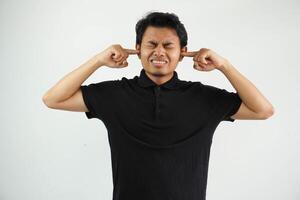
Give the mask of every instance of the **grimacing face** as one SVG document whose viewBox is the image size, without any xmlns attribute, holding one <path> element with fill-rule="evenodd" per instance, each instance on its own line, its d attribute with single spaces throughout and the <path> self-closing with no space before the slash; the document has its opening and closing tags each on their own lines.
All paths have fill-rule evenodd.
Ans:
<svg viewBox="0 0 300 200">
<path fill-rule="evenodd" d="M 142 63 L 143 67 L 145 71 L 155 76 L 163 76 L 173 74 L 173 71 L 176 69 L 177 65 L 184 57 L 179 54 L 182 52 L 187 52 L 187 47 L 180 48 L 180 41 L 175 30 L 171 28 L 165 27 L 158 27 L 148 26 L 145 31 L 141 43 L 141 45 L 137 44 L 136 47 L 137 50 L 140 50 L 140 54 L 138 56 Z"/>
</svg>

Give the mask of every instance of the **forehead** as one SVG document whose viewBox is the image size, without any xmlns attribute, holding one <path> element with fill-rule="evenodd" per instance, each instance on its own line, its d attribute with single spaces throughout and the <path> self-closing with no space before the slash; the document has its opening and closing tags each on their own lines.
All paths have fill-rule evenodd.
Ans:
<svg viewBox="0 0 300 200">
<path fill-rule="evenodd" d="M 145 42 L 152 40 L 155 41 L 167 41 L 176 43 L 177 41 L 179 44 L 179 38 L 175 30 L 171 28 L 165 27 L 158 27 L 148 26 L 145 31 L 142 40 Z"/>
</svg>

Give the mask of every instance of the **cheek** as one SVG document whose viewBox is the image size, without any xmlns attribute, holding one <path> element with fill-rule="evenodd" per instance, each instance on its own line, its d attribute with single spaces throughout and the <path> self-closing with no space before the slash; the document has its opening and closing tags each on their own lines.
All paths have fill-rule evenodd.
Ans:
<svg viewBox="0 0 300 200">
<path fill-rule="evenodd" d="M 140 57 L 141 55 L 141 60 L 147 61 L 148 60 L 150 55 L 152 55 L 147 51 L 141 51 Z"/>
<path fill-rule="evenodd" d="M 169 54 L 170 58 L 172 62 L 177 62 L 180 58 L 180 52 L 178 51 L 174 52 L 173 52 Z"/>
<path fill-rule="evenodd" d="M 141 56 L 143 57 L 145 57 L 149 54 L 145 51 L 141 51 Z"/>
</svg>

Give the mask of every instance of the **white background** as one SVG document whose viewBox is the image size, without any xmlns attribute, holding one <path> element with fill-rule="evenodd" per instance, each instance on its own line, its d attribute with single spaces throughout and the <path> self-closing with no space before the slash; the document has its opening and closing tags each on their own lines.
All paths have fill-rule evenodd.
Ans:
<svg viewBox="0 0 300 200">
<path fill-rule="evenodd" d="M 300 200 L 299 119 L 299 58 L 300 2 L 295 0 L 269 1 L 258 0 L 240 1 L 236 0 L 224 1 L 162 1 L 157 0 L 141 1 L 69 1 L 65 0 L 47 1 L 32 1 L 1 0 L 0 5 L 0 51 L 1 100 L 0 153 L 0 200 L 107 200 L 112 199 L 112 177 L 109 146 L 107 132 L 102 121 L 96 119 L 88 120 L 84 113 L 49 109 L 42 102 L 42 95 L 65 75 L 73 70 L 97 53 L 102 51 L 110 45 L 117 43 L 126 48 L 135 48 L 135 23 L 149 11 L 173 12 L 178 15 L 188 31 L 188 50 L 194 51 L 204 47 L 209 48 L 224 56 L 265 95 L 275 108 L 275 115 L 266 120 L 237 120 L 233 122 L 221 122 L 215 133 L 211 151 L 207 193 L 207 200 Z M 192 58 L 185 58 L 176 68 L 180 80 L 196 81 L 235 91 L 226 78 L 220 71 L 202 72 L 194 70 Z M 131 78 L 139 74 L 142 67 L 140 60 L 134 56 L 128 58 L 129 66 L 121 69 L 101 68 L 89 77 L 83 84 L 126 77 Z"/>
</svg>

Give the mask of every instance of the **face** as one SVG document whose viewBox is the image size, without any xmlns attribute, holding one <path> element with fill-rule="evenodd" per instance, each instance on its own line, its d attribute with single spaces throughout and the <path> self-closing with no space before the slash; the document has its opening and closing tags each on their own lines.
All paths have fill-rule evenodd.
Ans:
<svg viewBox="0 0 300 200">
<path fill-rule="evenodd" d="M 170 76 L 176 68 L 178 63 L 182 60 L 183 57 L 179 55 L 182 51 L 186 52 L 187 48 L 185 47 L 181 49 L 180 46 L 180 41 L 177 35 L 175 30 L 170 28 L 164 27 L 158 27 L 148 26 L 145 31 L 142 40 L 141 45 L 136 45 L 136 49 L 140 50 L 139 60 L 141 60 L 143 67 L 145 71 L 154 76 Z"/>
</svg>

